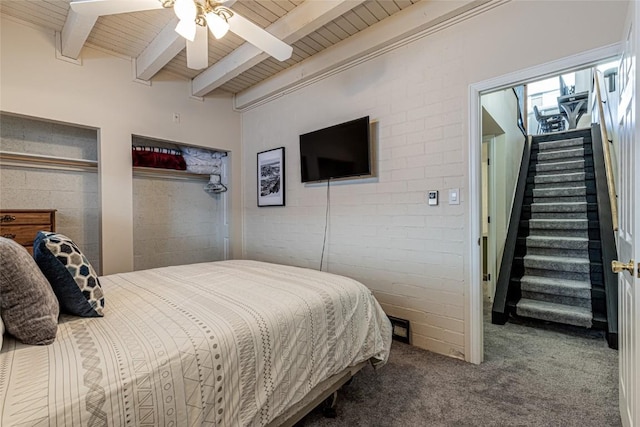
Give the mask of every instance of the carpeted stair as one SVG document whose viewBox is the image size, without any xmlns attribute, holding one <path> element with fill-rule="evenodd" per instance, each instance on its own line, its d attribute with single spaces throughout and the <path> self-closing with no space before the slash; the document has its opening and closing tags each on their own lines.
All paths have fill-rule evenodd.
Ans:
<svg viewBox="0 0 640 427">
<path fill-rule="evenodd" d="M 607 267 L 617 257 L 609 199 L 602 142 L 599 125 L 595 124 L 588 128 L 530 136 L 523 149 L 523 158 L 514 195 L 514 200 L 492 307 L 492 324 L 505 324 L 510 317 L 538 320 L 607 331 L 607 340 L 610 348 L 617 348 L 617 276 Z"/>
<path fill-rule="evenodd" d="M 585 176 L 584 138 L 568 138 L 559 140 L 538 143 L 537 161 L 535 165 L 533 183 L 533 200 L 530 206 L 529 234 L 526 238 L 526 254 L 523 259 L 524 273 L 520 280 L 521 297 L 516 306 L 516 315 L 591 328 L 592 322 L 591 281 L 590 276 L 589 241 Z"/>
</svg>

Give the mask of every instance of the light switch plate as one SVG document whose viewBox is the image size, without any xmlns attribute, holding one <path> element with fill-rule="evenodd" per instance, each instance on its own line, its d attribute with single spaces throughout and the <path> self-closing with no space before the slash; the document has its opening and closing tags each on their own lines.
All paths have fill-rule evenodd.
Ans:
<svg viewBox="0 0 640 427">
<path fill-rule="evenodd" d="M 454 188 L 456 189 L 449 189 L 449 204 L 452 205 L 459 205 L 460 203 L 460 193 L 459 188 Z"/>
</svg>

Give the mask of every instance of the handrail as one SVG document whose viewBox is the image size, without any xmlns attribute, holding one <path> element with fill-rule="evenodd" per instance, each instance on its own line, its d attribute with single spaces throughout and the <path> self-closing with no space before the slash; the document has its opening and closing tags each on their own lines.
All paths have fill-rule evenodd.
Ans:
<svg viewBox="0 0 640 427">
<path fill-rule="evenodd" d="M 606 178 L 604 148 L 607 144 L 606 140 L 598 141 L 603 133 L 594 128 L 603 126 L 596 124 L 592 124 L 591 133 L 592 137 L 593 157 L 596 192 L 598 200 L 597 207 L 600 236 L 604 286 L 606 306 L 607 326 L 607 340 L 611 348 L 618 348 L 618 282 L 617 275 L 613 273 L 611 268 L 608 268 L 613 260 L 618 259 L 614 234 L 610 232 L 613 225 L 613 206 L 608 206 L 609 202 L 607 195 Z"/>
<path fill-rule="evenodd" d="M 604 104 L 602 100 L 598 73 L 596 71 L 595 80 L 595 87 L 598 109 L 598 114 L 601 122 L 600 130 L 601 134 L 604 162 L 609 199 L 612 218 L 613 232 L 618 232 L 617 196 L 615 188 L 611 156 L 609 146 L 610 141 L 606 127 L 606 119 L 604 113 Z"/>
<path fill-rule="evenodd" d="M 514 259 L 524 199 L 531 156 L 532 137 L 530 134 L 526 139 L 524 146 L 518 179 L 508 227 L 503 256 L 497 281 L 492 310 L 492 323 L 497 324 L 505 324 L 509 318 L 507 303 L 511 278 L 512 267 Z"/>
</svg>

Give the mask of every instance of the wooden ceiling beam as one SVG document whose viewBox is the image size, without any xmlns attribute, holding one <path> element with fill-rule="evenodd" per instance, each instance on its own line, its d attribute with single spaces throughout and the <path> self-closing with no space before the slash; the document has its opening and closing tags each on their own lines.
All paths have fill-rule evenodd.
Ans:
<svg viewBox="0 0 640 427">
<path fill-rule="evenodd" d="M 149 80 L 158 72 L 163 68 L 177 55 L 186 47 L 186 40 L 174 30 L 178 22 L 177 16 L 168 23 L 135 60 L 136 78 L 143 80 Z"/>
<path fill-rule="evenodd" d="M 98 16 L 86 15 L 81 15 L 70 9 L 69 10 L 65 23 L 61 32 L 61 53 L 66 57 L 74 59 L 78 59 L 81 51 L 87 39 L 97 20 Z"/>
<path fill-rule="evenodd" d="M 326 24 L 362 3 L 365 0 L 327 0 L 321 1 L 307 0 L 266 28 L 271 34 L 287 43 L 292 44 Z M 256 47 L 246 42 L 231 53 L 195 77 L 192 82 L 193 96 L 203 96 L 224 84 L 264 60 L 269 56 Z"/>
</svg>

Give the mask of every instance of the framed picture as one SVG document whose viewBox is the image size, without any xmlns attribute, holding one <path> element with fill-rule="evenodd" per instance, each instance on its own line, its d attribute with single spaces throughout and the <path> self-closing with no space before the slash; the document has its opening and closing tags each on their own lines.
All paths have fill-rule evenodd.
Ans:
<svg viewBox="0 0 640 427">
<path fill-rule="evenodd" d="M 275 206 L 285 206 L 285 148 L 282 147 L 257 153 L 257 203 L 258 207 Z"/>
</svg>

